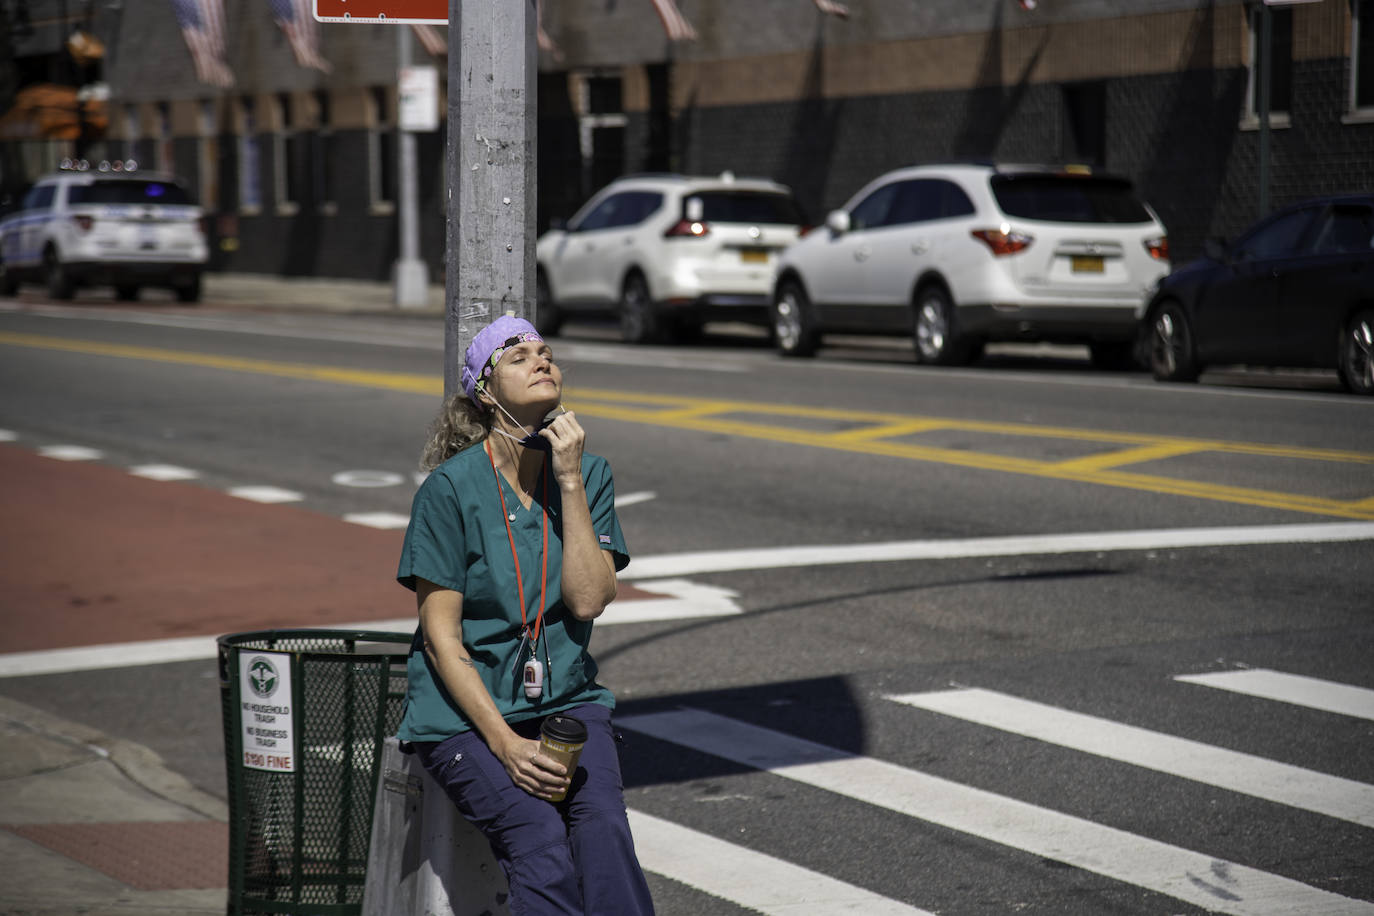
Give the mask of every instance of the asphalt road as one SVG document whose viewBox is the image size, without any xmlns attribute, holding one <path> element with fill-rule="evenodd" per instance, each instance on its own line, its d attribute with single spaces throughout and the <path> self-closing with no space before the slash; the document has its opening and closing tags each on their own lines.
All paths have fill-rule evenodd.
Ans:
<svg viewBox="0 0 1374 916">
<path fill-rule="evenodd" d="M 810 361 L 782 361 L 751 335 L 717 336 L 689 348 L 626 348 L 586 327 L 554 344 L 591 450 L 612 459 L 635 585 L 689 595 L 701 611 L 598 626 L 594 647 L 605 681 L 620 697 L 628 803 L 644 831 L 660 914 L 771 912 L 789 892 L 832 901 L 808 912 L 1124 914 L 1374 912 L 1374 599 L 1374 403 L 1341 394 L 1330 376 L 1300 373 L 1216 373 L 1194 386 L 1159 386 L 1143 376 L 1096 373 L 1071 349 L 1004 350 L 965 370 L 915 368 L 905 343 L 847 338 Z M 83 305 L 0 308 L 0 422 L 29 477 L 4 486 L 76 487 L 72 462 L 27 460 L 55 444 L 92 448 L 86 484 L 118 504 L 164 508 L 159 536 L 175 541 L 178 505 L 222 512 L 238 559 L 206 553 L 192 572 L 215 584 L 249 556 L 264 580 L 242 619 L 291 625 L 399 620 L 414 612 L 408 594 L 388 582 L 401 532 L 344 519 L 366 512 L 374 525 L 407 513 L 420 445 L 442 388 L 442 324 L 431 318 Z M 214 663 L 196 660 L 0 678 L 0 693 L 142 742 L 205 790 L 224 796 L 224 764 Z M 136 639 L 221 633 L 237 619 L 147 581 L 134 608 L 99 581 L 35 582 L 9 571 L 0 657 L 107 641 L 110 614 Z M 301 542 L 271 543 L 303 522 L 337 540 L 326 603 L 301 563 Z M 11 523 L 0 527 L 5 544 L 60 557 L 82 541 L 42 541 Z M 147 464 L 192 469 L 192 480 L 119 482 Z M 252 485 L 290 492 L 292 502 L 247 505 L 227 491 Z M 695 851 L 720 867 L 698 875 L 661 850 Z M 92 496 L 90 529 L 119 530 Z M 186 488 L 186 498 L 145 498 L 150 487 Z M 132 545 L 149 542 L 147 521 L 126 534 Z M 79 623 L 106 614 L 98 640 Z"/>
</svg>

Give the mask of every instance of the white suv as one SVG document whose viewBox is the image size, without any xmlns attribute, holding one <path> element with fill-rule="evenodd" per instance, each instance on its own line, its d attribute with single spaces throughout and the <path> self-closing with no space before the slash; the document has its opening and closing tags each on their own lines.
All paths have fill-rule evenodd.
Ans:
<svg viewBox="0 0 1374 916">
<path fill-rule="evenodd" d="M 66 169 L 38 180 L 25 197 L 20 211 L 0 222 L 0 295 L 14 295 L 21 282 L 43 283 L 52 299 L 70 299 L 80 285 L 113 285 L 120 299 L 136 300 L 140 287 L 150 285 L 170 287 L 181 302 L 197 302 L 201 294 L 201 275 L 208 258 L 202 210 L 191 201 L 185 189 L 169 176 L 133 170 L 132 163 L 120 163 L 117 170 L 110 163 Z"/>
<path fill-rule="evenodd" d="M 1167 235 L 1159 219 L 1123 178 L 1094 175 L 1082 168 L 955 164 L 912 167 L 891 172 L 869 183 L 780 259 L 774 288 L 773 319 L 776 344 L 785 355 L 812 355 L 823 332 L 913 334 L 917 360 L 929 364 L 960 364 L 975 358 L 987 341 L 1031 340 L 1088 344 L 1095 365 L 1120 369 L 1134 365 L 1138 310 L 1158 280 L 1169 272 Z"/>
<path fill-rule="evenodd" d="M 565 319 L 580 314 L 613 314 L 619 317 L 622 338 L 632 342 L 651 342 L 690 336 L 707 320 L 742 320 L 767 326 L 774 268 L 778 255 L 804 232 L 802 214 L 789 189 L 772 181 L 737 178 L 727 173 L 715 178 L 658 175 L 630 176 L 613 182 L 589 200 L 565 226 L 557 225 L 539 239 L 536 250 L 538 295 L 536 318 L 542 333 L 556 334 Z"/>
</svg>

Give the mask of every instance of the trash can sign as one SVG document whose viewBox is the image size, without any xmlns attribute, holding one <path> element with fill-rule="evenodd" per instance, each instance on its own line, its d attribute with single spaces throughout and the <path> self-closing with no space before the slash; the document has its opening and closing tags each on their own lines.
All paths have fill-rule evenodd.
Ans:
<svg viewBox="0 0 1374 916">
<path fill-rule="evenodd" d="M 291 655 L 277 653 L 240 653 L 240 683 L 249 687 L 247 691 L 241 691 L 241 719 L 243 730 L 243 767 L 280 772 L 294 772 L 296 768 L 294 753 L 294 720 L 291 705 Z"/>
</svg>

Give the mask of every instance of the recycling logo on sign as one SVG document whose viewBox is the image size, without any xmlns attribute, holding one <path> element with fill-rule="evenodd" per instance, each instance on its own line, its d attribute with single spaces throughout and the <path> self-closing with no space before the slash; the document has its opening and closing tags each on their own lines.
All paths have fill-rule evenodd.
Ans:
<svg viewBox="0 0 1374 916">
<path fill-rule="evenodd" d="M 276 690 L 279 680 L 278 672 L 273 664 L 267 659 L 263 657 L 257 657 L 251 661 L 248 670 L 248 678 L 251 690 L 258 696 L 264 698 L 270 697 Z"/>
</svg>

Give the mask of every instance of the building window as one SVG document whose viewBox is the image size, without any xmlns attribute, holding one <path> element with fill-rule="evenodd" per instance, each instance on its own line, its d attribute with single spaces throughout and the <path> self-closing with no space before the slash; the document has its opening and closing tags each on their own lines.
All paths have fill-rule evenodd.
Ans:
<svg viewBox="0 0 1374 916">
<path fill-rule="evenodd" d="M 1292 91 L 1292 9 L 1285 7 L 1274 7 L 1260 4 L 1251 8 L 1249 19 L 1250 28 L 1249 81 L 1247 93 L 1247 107 L 1244 126 L 1253 127 L 1259 124 L 1262 65 L 1267 58 L 1270 74 L 1269 112 L 1271 126 L 1288 126 Z M 1271 18 L 1270 41 L 1268 49 L 1262 48 L 1263 20 L 1267 14 Z"/>
<path fill-rule="evenodd" d="M 625 150 L 627 118 L 624 113 L 622 80 L 619 74 L 589 73 L 581 76 L 576 83 L 575 105 L 578 115 L 580 153 L 581 151 L 584 196 L 589 196 L 623 174 L 625 170 Z"/>
<path fill-rule="evenodd" d="M 156 163 L 157 170 L 170 174 L 175 172 L 175 161 L 172 132 L 170 102 L 160 102 L 156 104 L 157 134 Z"/>
<path fill-rule="evenodd" d="M 335 145 L 333 136 L 331 99 L 328 91 L 320 90 L 315 93 L 316 112 L 317 116 L 310 157 L 314 199 L 321 212 L 328 214 L 336 213 L 336 176 L 334 159 Z"/>
<path fill-rule="evenodd" d="M 211 100 L 200 100 L 197 108 L 198 130 L 198 197 L 201 205 L 208 213 L 218 209 L 219 198 L 218 187 L 218 141 L 216 135 L 217 120 L 215 102 Z"/>
<path fill-rule="evenodd" d="M 387 87 L 373 87 L 369 93 L 371 105 L 371 124 L 368 137 L 370 206 L 374 212 L 391 212 L 394 208 L 396 181 L 396 158 L 398 138 L 396 134 L 394 112 L 389 104 Z"/>
<path fill-rule="evenodd" d="M 257 122 L 254 101 L 251 97 L 241 97 L 240 102 L 239 170 L 239 207 L 241 211 L 250 214 L 260 211 L 262 204 L 260 154 Z"/>
<path fill-rule="evenodd" d="M 297 212 L 302 190 L 301 183 L 302 160 L 300 154 L 300 139 L 295 127 L 295 115 L 292 96 L 288 93 L 279 93 L 275 99 L 277 114 L 273 143 L 274 197 L 278 214 L 289 215 Z"/>
<path fill-rule="evenodd" d="M 1350 65 L 1351 80 L 1350 87 L 1350 107 L 1353 112 L 1374 116 L 1374 0 L 1355 0 L 1352 4 L 1352 23 Z"/>
</svg>

